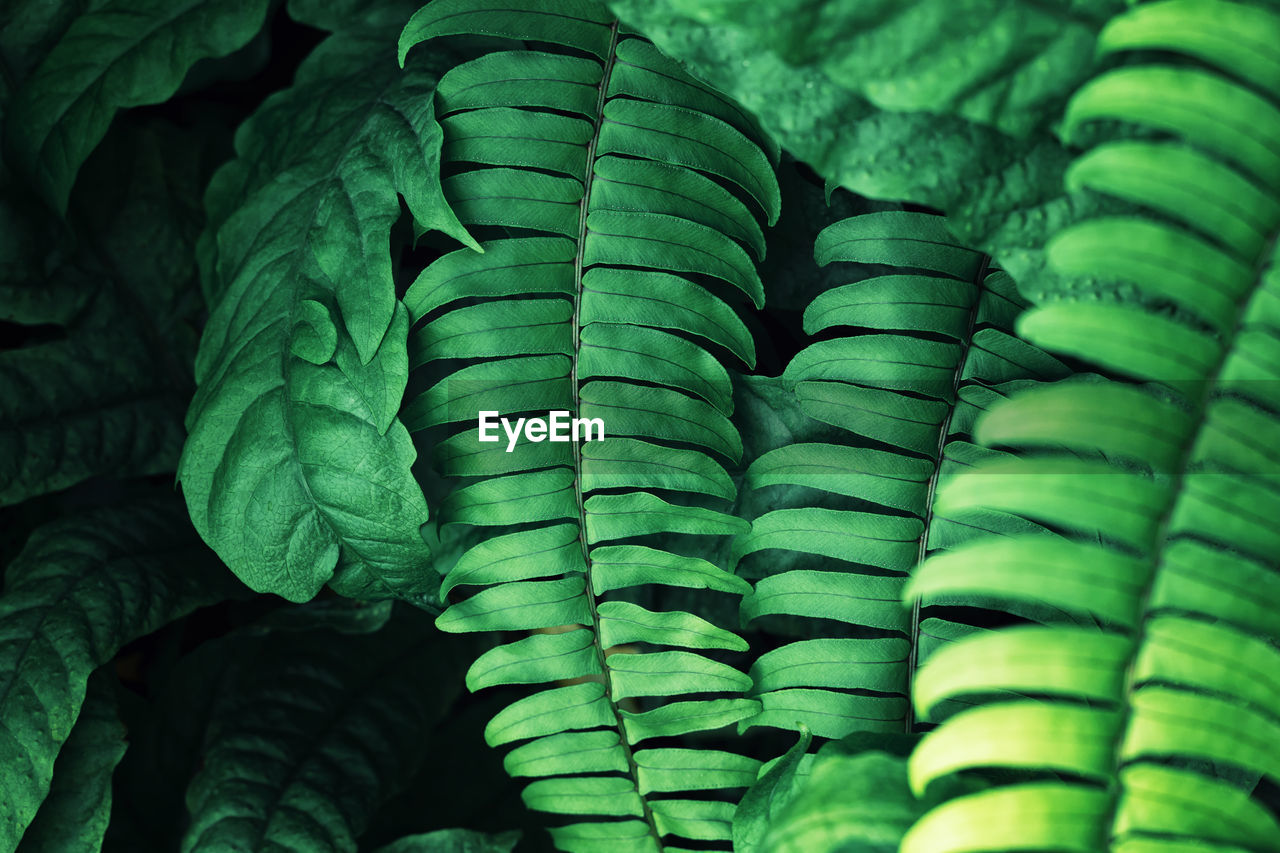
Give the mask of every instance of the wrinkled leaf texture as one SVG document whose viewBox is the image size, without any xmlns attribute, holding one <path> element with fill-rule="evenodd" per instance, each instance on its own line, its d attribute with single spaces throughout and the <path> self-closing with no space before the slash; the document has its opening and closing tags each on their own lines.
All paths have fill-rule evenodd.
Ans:
<svg viewBox="0 0 1280 853">
<path fill-rule="evenodd" d="M 116 713 L 115 686 L 111 674 L 105 669 L 99 669 L 90 677 L 84 702 L 74 725 L 55 762 L 53 778 L 49 792 L 23 836 L 17 853 L 98 853 L 101 849 L 111 810 L 113 772 L 126 751 L 125 729 Z"/>
<path fill-rule="evenodd" d="M 1064 191 L 1063 176 L 1072 155 L 1051 130 L 1062 104 L 1091 67 L 1080 60 L 1109 16 L 1125 8 L 1122 0 L 1053 3 L 980 0 L 959 6 L 939 2 L 811 4 L 786 0 L 761 12 L 753 3 L 613 0 L 611 8 L 697 75 L 742 102 L 787 149 L 830 182 L 866 196 L 928 205 L 946 212 L 950 229 L 965 244 L 993 255 L 996 266 L 1010 273 L 1026 295 L 1047 294 L 1066 289 L 1098 290 L 1099 283 L 1060 276 L 1046 265 L 1044 244 L 1060 227 L 1098 211 L 1122 206 L 1117 200 L 1094 194 Z M 878 57 L 881 69 L 870 75 L 835 73 L 832 69 L 873 61 Z M 816 15 L 822 17 L 822 31 L 804 28 Z"/>
<path fill-rule="evenodd" d="M 205 290 L 216 301 L 195 364 L 199 388 L 188 414 L 189 435 L 178 473 L 196 527 L 230 567 L 251 587 L 297 601 L 309 599 L 327 582 L 348 596 L 430 600 L 437 582 L 419 527 L 428 520 L 425 500 L 410 471 L 416 452 L 396 416 L 407 378 L 407 312 L 395 299 L 389 236 L 403 196 L 420 230 L 438 228 L 470 242 L 439 193 L 439 133 L 431 96 L 437 73 L 425 53 L 400 71 L 384 30 L 356 30 L 330 37 L 308 57 L 291 88 L 270 98 L 237 133 L 237 159 L 215 174 L 207 197 L 212 227 L 216 227 L 216 260 Z"/>
<path fill-rule="evenodd" d="M 205 148 L 202 135 L 157 122 L 120 120 L 84 169 L 79 204 L 71 217 L 80 235 L 69 234 L 15 191 L 5 205 L 25 226 L 0 253 L 6 263 L 0 290 L 0 313 L 22 325 L 50 324 L 61 327 L 58 334 L 0 353 L 0 502 L 9 505 L 91 479 L 174 472 L 184 437 L 182 419 L 191 392 L 190 365 L 196 338 L 188 320 L 198 305 L 193 248 Z"/>
</svg>

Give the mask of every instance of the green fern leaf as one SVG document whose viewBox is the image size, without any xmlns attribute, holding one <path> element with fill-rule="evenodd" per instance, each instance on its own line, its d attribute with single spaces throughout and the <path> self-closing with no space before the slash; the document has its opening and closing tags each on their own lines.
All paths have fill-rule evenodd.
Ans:
<svg viewBox="0 0 1280 853">
<path fill-rule="evenodd" d="M 331 37 L 299 72 L 294 87 L 271 99 L 236 135 L 241 157 L 214 177 L 214 202 L 225 216 L 217 231 L 217 303 L 202 338 L 195 368 L 199 389 L 188 413 L 188 437 L 178 473 L 196 528 L 248 586 L 298 601 L 309 599 L 327 582 L 349 596 L 433 598 L 438 578 L 423 568 L 430 555 L 418 529 L 428 520 L 425 500 L 410 471 L 416 452 L 396 416 L 407 378 L 407 312 L 396 300 L 388 238 L 404 197 L 420 229 L 438 228 L 468 241 L 440 195 L 437 166 L 440 137 L 430 98 L 436 79 L 428 62 L 417 61 L 401 73 L 385 52 L 371 52 L 369 33 Z M 293 128 L 282 138 L 273 134 L 282 124 Z"/>
<path fill-rule="evenodd" d="M 1066 224 L 1104 212 L 1129 209 L 1121 199 L 1064 188 L 1062 175 L 1074 155 L 1052 131 L 1073 88 L 1090 73 L 1090 47 L 1108 16 L 1125 7 L 1119 0 L 1091 0 L 1079 3 L 985 2 L 969 4 L 852 2 L 835 5 L 792 2 L 763 5 L 738 2 L 615 2 L 611 7 L 698 76 L 740 101 L 797 157 L 812 166 L 832 186 L 843 186 L 866 197 L 927 205 L 947 213 L 949 229 L 966 245 L 986 252 L 1032 296 L 1070 286 L 1099 292 L 1099 282 L 1066 280 L 1046 265 L 1044 242 Z"/>
<path fill-rule="evenodd" d="M 201 59 L 226 55 L 245 45 L 262 27 L 269 4 L 263 0 L 186 0 L 177 4 L 160 0 L 120 0 L 104 3 L 76 18 L 18 92 L 6 121 L 7 136 L 25 171 L 34 176 L 41 191 L 60 212 L 64 212 L 76 175 L 86 158 L 102 138 L 117 110 L 164 101 L 176 92 L 188 70 Z"/>
<path fill-rule="evenodd" d="M 0 751 L 0 850 L 13 851 L 48 793 L 59 750 L 72 733 L 92 670 L 109 660 L 120 647 L 199 606 L 228 598 L 235 582 L 199 542 L 186 524 L 182 505 L 166 500 L 138 502 L 54 522 L 37 529 L 6 572 L 5 595 L 0 605 L 0 713 L 4 730 Z M 176 574 L 171 569 L 176 558 L 190 569 Z"/>
<path fill-rule="evenodd" d="M 445 631 L 534 631 L 482 655 L 468 673 L 468 688 L 524 683 L 545 688 L 499 712 L 485 732 L 490 745 L 523 742 L 505 757 L 510 774 L 531 780 L 523 792 L 528 806 L 579 821 L 551 830 L 563 850 L 660 850 L 667 837 L 724 844 L 730 839 L 732 805 L 713 793 L 747 786 L 759 762 L 721 750 L 646 747 L 649 739 L 720 729 L 754 712 L 749 678 L 721 658 L 747 648 L 738 636 L 690 612 L 652 610 L 628 599 L 637 586 L 660 585 L 740 595 L 750 587 L 723 568 L 680 552 L 683 537 L 739 533 L 744 524 L 716 508 L 736 495 L 725 465 L 739 459 L 743 445 L 732 423 L 732 385 L 721 354 L 753 364 L 753 343 L 733 304 L 761 304 L 765 294 L 754 263 L 763 255 L 762 224 L 776 220 L 781 202 L 768 144 L 736 105 L 701 85 L 593 2 L 443 0 L 426 5 L 404 29 L 400 56 L 425 39 L 478 31 L 561 48 L 491 53 L 449 71 L 436 90 L 444 137 L 445 193 L 464 224 L 490 234 L 483 256 L 465 248 L 438 259 L 418 277 L 405 299 L 416 322 L 410 350 L 429 387 L 404 409 L 411 429 L 434 430 L 436 470 L 460 483 L 441 504 L 441 522 L 492 529 L 492 535 L 462 554 L 441 587 L 450 604 L 437 623 Z M 560 411 L 605 422 L 604 441 L 481 443 L 476 418 L 485 409 L 512 416 Z"/>
<path fill-rule="evenodd" d="M 1076 300 L 1066 294 L 1027 313 L 1020 329 L 1036 343 L 1074 353 L 1147 383 L 1096 389 L 1063 386 L 1026 392 L 998 405 L 977 425 L 980 440 L 1036 454 L 978 466 L 952 479 L 938 498 L 948 508 L 1021 506 L 1023 512 L 1067 532 L 1067 539 L 981 540 L 925 563 L 912 591 L 962 585 L 1013 600 L 1032 599 L 1090 615 L 1107 629 L 1023 626 L 961 641 L 925 663 L 913 699 L 923 712 L 949 697 L 1014 694 L 954 716 L 924 739 L 910 762 L 915 790 L 970 767 L 1004 767 L 1056 774 L 1045 781 L 1022 781 L 952 800 L 929 812 L 904 839 L 903 853 L 988 849 L 1135 850 L 1278 850 L 1280 821 L 1239 779 L 1274 778 L 1280 697 L 1271 676 L 1280 666 L 1275 533 L 1277 404 L 1273 381 L 1280 377 L 1273 317 L 1279 288 L 1275 243 L 1280 215 L 1272 200 L 1280 175 L 1273 128 L 1280 127 L 1276 68 L 1280 14 L 1256 5 L 1168 0 L 1136 7 L 1111 23 L 1098 41 L 1105 51 L 1142 51 L 1136 61 L 1103 73 L 1081 87 L 1066 110 L 1066 136 L 1094 144 L 1068 171 L 1072 181 L 1145 208 L 1141 215 L 1093 218 L 1061 230 L 1048 245 L 1049 258 L 1063 276 L 1122 277 L 1132 288 L 1119 305 Z M 1151 49 L 1192 57 L 1196 63 L 1150 63 Z M 1097 350 L 1066 338 L 1088 329 L 1096 335 Z M 1263 39 L 1256 56 L 1235 48 Z M 1118 117 L 1127 125 L 1095 126 Z"/>
<path fill-rule="evenodd" d="M 805 330 L 813 334 L 856 325 L 867 332 L 822 340 L 795 355 L 783 375 L 803 413 L 846 431 L 857 444 L 794 443 L 769 451 L 752 462 L 744 480 L 750 488 L 803 487 L 807 492 L 855 499 L 872 510 L 807 506 L 773 509 L 754 519 L 751 533 L 738 539 L 737 557 L 782 550 L 801 556 L 801 563 L 766 570 L 742 605 L 743 623 L 777 615 L 856 625 L 860 638 L 811 637 L 765 652 L 750 670 L 763 711 L 742 726 L 804 727 L 820 737 L 840 738 L 854 731 L 909 731 L 914 724 L 906 700 L 915 663 L 934 649 L 927 638 L 942 630 L 952 635 L 972 629 L 958 623 L 921 625 L 920 611 L 903 611 L 900 602 L 908 574 L 930 547 L 940 547 L 939 528 L 967 521 L 936 516 L 933 496 L 942 471 L 965 457 L 969 399 L 998 391 L 1013 379 L 1059 379 L 1069 371 L 1052 357 L 1011 337 L 1008 330 L 1023 304 L 1007 274 L 989 271 L 986 256 L 958 244 L 937 215 L 892 211 L 848 218 L 823 230 L 816 241 L 815 256 L 820 265 L 840 261 L 879 265 L 894 271 L 827 290 L 814 299 L 804 313 Z"/>
</svg>

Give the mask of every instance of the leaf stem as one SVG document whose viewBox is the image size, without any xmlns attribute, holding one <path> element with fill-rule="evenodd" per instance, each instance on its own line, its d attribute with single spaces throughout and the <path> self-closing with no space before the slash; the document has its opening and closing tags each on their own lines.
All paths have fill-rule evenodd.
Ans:
<svg viewBox="0 0 1280 853">
<path fill-rule="evenodd" d="M 597 149 L 610 80 L 616 61 L 620 22 L 615 18 L 611 26 L 610 40 L 600 83 L 592 135 L 588 143 L 584 177 L 583 193 L 580 204 L 576 251 L 574 261 L 574 292 L 571 325 L 573 354 L 570 379 L 573 396 L 573 417 L 580 417 L 580 389 L 578 373 L 578 353 L 580 349 L 580 323 L 585 242 L 588 234 L 587 222 Z M 621 710 L 612 697 L 612 684 L 604 647 L 600 637 L 600 618 L 591 580 L 591 562 L 587 538 L 582 473 L 582 458 L 580 445 L 574 441 L 571 445 L 573 462 L 575 495 L 578 514 L 579 538 L 585 572 L 585 590 L 594 638 L 593 644 L 601 671 L 606 700 L 614 715 L 622 751 L 642 808 L 642 817 L 658 849 L 662 850 L 661 835 L 648 802 L 639 792 L 638 769 L 631 746 L 627 739 Z"/>
<path fill-rule="evenodd" d="M 933 469 L 926 487 L 926 503 L 915 565 L 917 570 L 927 556 L 936 492 L 950 428 L 958 402 L 958 393 L 968 355 L 971 349 L 982 299 L 983 283 L 990 268 L 991 256 L 984 253 L 974 278 L 973 301 L 969 310 L 966 329 L 960 344 L 960 352 L 952 378 L 952 386 L 948 410 L 939 426 L 938 440 Z M 916 672 L 918 666 L 922 601 L 917 596 L 913 601 L 910 627 L 907 681 L 907 705 L 904 718 L 904 728 L 908 734 L 913 733 L 917 724 L 912 697 Z"/>
</svg>

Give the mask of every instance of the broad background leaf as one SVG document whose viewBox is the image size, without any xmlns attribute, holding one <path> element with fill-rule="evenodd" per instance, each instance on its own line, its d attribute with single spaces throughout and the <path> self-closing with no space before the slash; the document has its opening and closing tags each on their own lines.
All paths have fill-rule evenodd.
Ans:
<svg viewBox="0 0 1280 853">
<path fill-rule="evenodd" d="M 177 90 L 189 68 L 202 58 L 226 55 L 246 44 L 262 26 L 269 3 L 263 0 L 109 0 L 74 20 L 57 43 L 19 90 L 8 115 L 5 128 L 19 165 L 37 182 L 41 191 L 59 211 L 65 211 L 72 185 L 84 160 L 103 137 L 116 110 L 164 101 Z"/>
<path fill-rule="evenodd" d="M 116 713 L 114 678 L 107 670 L 99 669 L 90 677 L 84 704 L 74 726 L 55 763 L 50 791 L 23 837 L 17 853 L 99 853 L 111 810 L 112 773 L 126 750 L 125 730 Z"/>
<path fill-rule="evenodd" d="M 150 632 L 197 607 L 235 595 L 236 583 L 191 531 L 179 501 L 168 499 L 141 501 L 55 521 L 36 530 L 21 553 L 7 569 L 0 607 L 0 736 L 0 850 L 12 852 L 49 789 L 55 758 L 77 719 L 90 671 L 111 658 L 124 643 Z"/>
<path fill-rule="evenodd" d="M 0 502 L 9 505 L 95 477 L 174 472 L 183 439 L 182 417 L 193 387 L 190 366 L 195 350 L 194 314 L 200 309 L 193 249 L 200 222 L 199 192 L 223 134 L 204 126 L 185 130 L 160 119 L 121 118 L 86 165 L 70 214 L 71 229 L 62 228 L 41 207 L 14 191 L 0 209 L 17 228 L 0 250 L 5 276 L 0 282 L 0 318 L 23 324 L 13 349 L 0 350 Z"/>
<path fill-rule="evenodd" d="M 427 615 L 406 606 L 380 631 L 348 635 L 330 630 L 289 631 L 264 639 L 253 658 L 220 677 L 224 692 L 206 718 L 200 767 L 186 792 L 191 821 L 181 846 L 184 851 L 262 850 L 352 851 L 378 805 L 404 785 L 427 755 L 429 729 L 448 710 L 461 685 L 458 676 L 473 645 L 439 635 Z M 217 659 L 204 655 L 203 662 L 218 667 Z"/>
</svg>

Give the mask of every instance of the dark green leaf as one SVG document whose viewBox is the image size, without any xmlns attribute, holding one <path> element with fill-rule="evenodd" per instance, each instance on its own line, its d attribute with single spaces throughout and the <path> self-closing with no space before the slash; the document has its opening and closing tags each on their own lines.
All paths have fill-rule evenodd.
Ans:
<svg viewBox="0 0 1280 853">
<path fill-rule="evenodd" d="M 99 670 L 89 680 L 84 703 L 69 736 L 59 752 L 49 793 L 18 845 L 18 853 L 99 853 L 111 810 L 112 775 L 126 748 L 125 729 L 116 715 L 114 691 L 116 687 L 107 671 Z"/>
<path fill-rule="evenodd" d="M 268 5 L 267 0 L 183 0 L 177 4 L 160 0 L 117 0 L 101 4 L 76 19 L 21 89 L 6 122 L 7 134 L 22 164 L 55 207 L 64 212 L 77 171 L 105 133 L 116 110 L 164 101 L 177 90 L 187 70 L 200 59 L 228 54 L 246 44 L 262 26 Z"/>
<path fill-rule="evenodd" d="M 139 502 L 53 522 L 38 529 L 6 573 L 5 593 L 0 602 L 0 718 L 4 724 L 0 745 L 0 849 L 13 850 L 49 789 L 55 757 L 71 732 L 83 700 L 90 671 L 111 658 L 124 643 L 148 633 L 199 606 L 223 599 L 236 587 L 235 582 L 189 529 L 180 503 L 166 500 Z"/>
</svg>

